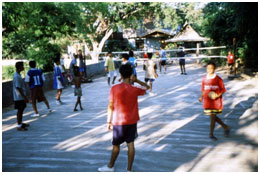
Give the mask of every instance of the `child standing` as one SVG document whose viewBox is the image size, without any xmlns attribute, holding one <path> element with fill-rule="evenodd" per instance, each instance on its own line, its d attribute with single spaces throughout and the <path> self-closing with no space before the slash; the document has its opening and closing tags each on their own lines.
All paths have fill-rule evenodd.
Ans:
<svg viewBox="0 0 260 174">
<path fill-rule="evenodd" d="M 215 70 L 216 66 L 214 63 L 210 62 L 211 63 L 208 63 L 206 68 L 207 72 L 207 75 L 203 78 L 202 82 L 201 91 L 202 89 L 202 94 L 198 101 L 202 102 L 203 100 L 204 113 L 205 115 L 209 115 L 211 120 L 209 138 L 210 138 L 215 141 L 218 139 L 213 134 L 215 126 L 215 122 L 219 123 L 224 129 L 224 136 L 228 136 L 230 131 L 230 127 L 225 124 L 221 119 L 217 117 L 217 114 L 221 114 L 222 112 L 223 107 L 222 96 L 224 92 L 226 92 L 223 81 L 220 77 L 215 74 Z M 208 95 L 209 95 L 209 92 L 213 92 L 212 91 L 216 93 L 216 95 L 215 99 L 211 99 Z"/>
<path fill-rule="evenodd" d="M 33 117 L 37 117 L 40 116 L 37 109 L 36 100 L 39 102 L 45 101 L 44 102 L 47 107 L 49 112 L 51 112 L 51 110 L 48 102 L 44 94 L 43 89 L 43 84 L 45 80 L 45 78 L 43 72 L 39 69 L 36 68 L 36 62 L 34 61 L 30 61 L 29 63 L 30 69 L 27 73 L 25 77 L 25 82 L 28 82 L 31 94 L 31 100 L 33 109 L 35 113 L 31 116 Z"/>
<path fill-rule="evenodd" d="M 16 62 L 15 67 L 16 67 L 16 71 L 13 77 L 13 94 L 14 104 L 14 108 L 17 109 L 17 130 L 20 131 L 26 131 L 29 129 L 25 128 L 29 126 L 30 125 L 23 123 L 22 124 L 23 112 L 26 107 L 26 103 L 28 103 L 28 100 L 26 96 L 26 87 L 25 83 L 22 78 L 20 74 L 24 69 L 24 65 L 23 62 Z"/>
<path fill-rule="evenodd" d="M 127 63 L 127 64 L 121 66 L 119 71 L 123 79 L 122 83 L 115 85 L 111 88 L 109 97 L 108 114 L 107 120 L 108 126 L 108 130 L 113 130 L 113 143 L 112 141 L 113 147 L 112 152 L 109 164 L 97 169 L 101 172 L 114 172 L 114 165 L 120 151 L 120 144 L 126 141 L 128 149 L 128 166 L 127 171 L 132 171 L 132 165 L 134 160 L 135 150 L 134 145 L 134 141 L 137 136 L 137 123 L 139 119 L 138 106 L 138 96 L 144 95 L 146 90 L 150 87 L 143 82 L 135 78 L 132 74 L 132 69 L 131 65 Z M 131 80 L 147 88 L 144 89 L 131 85 Z"/>
<path fill-rule="evenodd" d="M 75 86 L 74 91 L 74 95 L 77 96 L 77 101 L 74 108 L 74 111 L 78 111 L 77 108 L 78 103 L 79 105 L 81 110 L 83 110 L 81 103 L 82 90 L 81 86 L 81 82 L 82 78 L 80 74 L 80 71 L 78 67 L 75 67 L 74 70 L 74 82 Z"/>
<path fill-rule="evenodd" d="M 54 61 L 56 64 L 54 68 L 54 74 L 53 85 L 54 89 L 57 89 L 56 102 L 56 104 L 61 105 L 62 103 L 60 99 L 62 92 L 63 87 L 64 89 L 64 80 L 62 74 L 62 73 L 59 66 L 60 64 L 60 59 L 58 55 L 54 60 Z"/>
<path fill-rule="evenodd" d="M 108 77 L 107 81 L 109 86 L 110 86 L 110 78 L 113 78 L 112 84 L 114 84 L 115 80 L 117 76 L 116 69 L 115 71 L 115 66 L 112 56 L 112 52 L 109 51 L 108 54 L 108 56 L 105 62 L 105 70 L 107 73 L 107 77 Z"/>
<path fill-rule="evenodd" d="M 155 79 L 156 78 L 158 77 L 157 70 L 156 72 L 157 67 L 153 60 L 151 60 L 152 57 L 152 53 L 148 53 L 148 62 L 147 60 L 144 64 L 145 68 L 145 79 L 146 85 L 149 80 L 149 84 L 150 88 L 149 91 L 149 95 L 151 96 L 155 95 L 152 92 L 152 84 Z"/>
</svg>

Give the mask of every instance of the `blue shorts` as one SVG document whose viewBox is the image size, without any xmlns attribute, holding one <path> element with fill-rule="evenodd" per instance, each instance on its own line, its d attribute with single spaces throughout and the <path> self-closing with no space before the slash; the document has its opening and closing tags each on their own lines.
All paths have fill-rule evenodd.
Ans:
<svg viewBox="0 0 260 174">
<path fill-rule="evenodd" d="M 138 135 L 137 132 L 137 124 L 132 124 L 130 125 L 113 125 L 113 139 L 112 144 L 115 145 L 119 145 L 125 142 L 126 141 L 128 143 L 133 142 Z"/>
<path fill-rule="evenodd" d="M 79 68 L 79 72 L 84 72 L 84 68 Z"/>
<path fill-rule="evenodd" d="M 145 82 L 151 81 L 149 82 L 152 82 L 156 80 L 153 78 L 145 78 Z"/>
</svg>

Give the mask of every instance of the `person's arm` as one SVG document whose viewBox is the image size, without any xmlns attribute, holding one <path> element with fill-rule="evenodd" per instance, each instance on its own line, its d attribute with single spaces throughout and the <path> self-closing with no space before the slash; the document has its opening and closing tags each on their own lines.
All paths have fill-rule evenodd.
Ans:
<svg viewBox="0 0 260 174">
<path fill-rule="evenodd" d="M 113 110 L 114 106 L 113 105 L 113 101 L 110 101 L 108 106 L 107 113 L 107 123 L 108 125 L 107 126 L 108 130 L 112 130 L 113 128 L 112 122 Z"/>
<path fill-rule="evenodd" d="M 28 103 L 28 100 L 23 91 L 22 88 L 16 87 L 16 88 L 19 92 L 22 97 L 23 97 L 25 102 Z"/>
<path fill-rule="evenodd" d="M 139 80 L 133 75 L 131 75 L 131 78 L 132 82 L 135 82 L 144 87 L 146 87 L 147 90 L 150 88 L 146 83 Z"/>
<path fill-rule="evenodd" d="M 204 97 L 204 91 L 203 91 L 200 98 L 199 97 L 199 102 L 202 102 Z"/>
</svg>

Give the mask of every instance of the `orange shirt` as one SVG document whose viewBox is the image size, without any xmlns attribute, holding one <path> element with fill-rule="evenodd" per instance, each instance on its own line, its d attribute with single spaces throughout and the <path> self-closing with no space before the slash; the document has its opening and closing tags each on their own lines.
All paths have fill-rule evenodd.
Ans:
<svg viewBox="0 0 260 174">
<path fill-rule="evenodd" d="M 133 86 L 133 85 L 125 83 L 121 83 L 116 85 L 115 85 L 111 88 L 109 97 L 109 101 L 112 101 L 114 106 L 113 111 L 112 124 L 115 125 L 124 125 L 135 124 L 140 118 L 139 119 L 138 104 L 138 96 L 146 94 L 145 93 L 146 89 L 141 88 Z"/>
<path fill-rule="evenodd" d="M 223 109 L 222 98 L 222 96 L 214 100 L 213 100 L 208 97 L 208 93 L 212 91 L 216 92 L 217 94 L 226 92 L 223 81 L 219 76 L 215 75 L 214 74 L 213 78 L 208 78 L 207 75 L 204 78 L 203 77 L 201 89 L 203 93 L 204 91 L 204 98 L 203 105 L 204 109 L 214 109 L 218 110 Z"/>
</svg>

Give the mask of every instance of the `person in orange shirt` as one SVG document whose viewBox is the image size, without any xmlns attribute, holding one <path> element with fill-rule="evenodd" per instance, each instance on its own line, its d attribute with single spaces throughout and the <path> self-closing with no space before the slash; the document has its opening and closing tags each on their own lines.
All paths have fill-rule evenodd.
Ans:
<svg viewBox="0 0 260 174">
<path fill-rule="evenodd" d="M 225 124 L 217 115 L 222 113 L 223 105 L 222 96 L 226 91 L 223 81 L 219 76 L 215 74 L 215 70 L 216 66 L 214 63 L 210 62 L 211 63 L 208 63 L 206 68 L 207 72 L 207 75 L 203 77 L 201 89 L 202 93 L 202 94 L 198 101 L 202 102 L 203 100 L 204 113 L 205 115 L 209 115 L 211 119 L 210 130 L 209 136 L 212 140 L 216 141 L 217 139 L 213 134 L 216 122 L 220 124 L 224 129 L 224 134 L 227 138 L 228 135 L 229 137 L 230 127 Z M 213 91 L 217 94 L 216 95 L 214 99 L 213 99 L 209 97 L 209 93 Z"/>
<path fill-rule="evenodd" d="M 227 58 L 228 64 L 228 72 L 230 75 L 233 70 L 235 60 L 234 53 L 233 55 L 231 51 L 229 51 L 228 54 Z"/>
<path fill-rule="evenodd" d="M 132 167 L 134 159 L 135 151 L 134 145 L 134 141 L 137 136 L 137 122 L 139 121 L 138 104 L 138 96 L 144 95 L 149 86 L 145 83 L 137 79 L 133 74 L 133 70 L 131 64 L 128 63 L 121 65 L 119 71 L 123 80 L 120 84 L 116 84 L 111 88 L 109 96 L 108 115 L 107 119 L 108 127 L 107 125 L 108 130 L 113 130 L 113 142 L 112 140 L 113 147 L 111 156 L 109 164 L 102 167 L 98 168 L 98 171 L 103 172 L 114 172 L 114 165 L 120 151 L 120 144 L 126 142 L 128 149 L 128 166 L 127 171 L 132 171 Z M 132 82 L 137 83 L 143 87 L 132 86 Z"/>
</svg>

